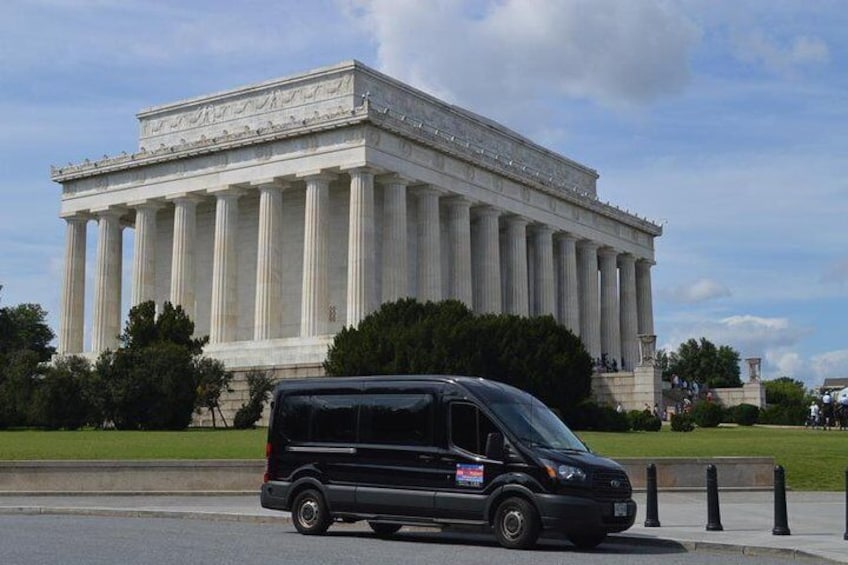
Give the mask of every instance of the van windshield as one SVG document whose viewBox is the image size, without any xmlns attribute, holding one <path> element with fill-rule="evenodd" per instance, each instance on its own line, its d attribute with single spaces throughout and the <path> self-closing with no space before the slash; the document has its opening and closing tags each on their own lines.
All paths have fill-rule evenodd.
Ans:
<svg viewBox="0 0 848 565">
<path fill-rule="evenodd" d="M 548 449 L 569 451 L 588 452 L 587 448 L 567 426 L 548 408 L 540 401 L 528 395 L 528 398 L 514 399 L 504 402 L 494 402 L 488 406 L 509 429 L 514 434 L 529 447 L 539 447 Z"/>
</svg>

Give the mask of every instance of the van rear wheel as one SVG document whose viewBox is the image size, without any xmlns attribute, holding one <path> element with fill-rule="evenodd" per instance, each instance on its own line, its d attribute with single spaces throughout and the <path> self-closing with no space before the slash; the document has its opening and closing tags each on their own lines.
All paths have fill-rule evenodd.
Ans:
<svg viewBox="0 0 848 565">
<path fill-rule="evenodd" d="M 401 527 L 401 524 L 397 524 L 378 522 L 372 522 L 368 521 L 369 525 L 374 532 L 380 537 L 387 537 L 392 535 L 399 531 Z"/>
<path fill-rule="evenodd" d="M 292 520 L 298 532 L 305 535 L 319 535 L 325 533 L 330 526 L 331 520 L 328 508 L 321 493 L 313 489 L 309 489 L 300 493 L 295 499 L 292 508 Z"/>
<path fill-rule="evenodd" d="M 541 521 L 535 508 L 527 499 L 512 497 L 507 499 L 499 505 L 495 515 L 494 526 L 495 534 L 501 546 L 511 549 L 526 549 L 534 546 L 539 536 L 541 528 Z"/>
</svg>

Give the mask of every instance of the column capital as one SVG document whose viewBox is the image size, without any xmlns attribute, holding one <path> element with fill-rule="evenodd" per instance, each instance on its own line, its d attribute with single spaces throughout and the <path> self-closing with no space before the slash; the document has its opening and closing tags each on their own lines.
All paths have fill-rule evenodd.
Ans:
<svg viewBox="0 0 848 565">
<path fill-rule="evenodd" d="M 449 206 L 462 206 L 470 209 L 472 205 L 472 201 L 464 196 L 460 195 L 452 195 L 441 199 L 445 204 Z"/>
<path fill-rule="evenodd" d="M 504 218 L 506 223 L 510 226 L 516 226 L 525 227 L 529 224 L 529 220 L 521 216 L 517 215 L 509 215 Z"/>
<path fill-rule="evenodd" d="M 479 205 L 473 207 L 472 211 L 475 217 L 492 217 L 499 218 L 503 213 L 503 211 L 490 205 Z"/>
<path fill-rule="evenodd" d="M 568 232 L 556 232 L 553 237 L 558 241 L 572 241 L 576 243 L 579 239 L 579 237 L 572 233 Z"/>
<path fill-rule="evenodd" d="M 397 173 L 388 173 L 386 174 L 380 174 L 375 177 L 375 182 L 385 185 L 392 184 L 399 185 L 408 186 L 413 183 L 413 181 Z"/>
<path fill-rule="evenodd" d="M 327 171 L 323 171 L 319 169 L 314 170 L 299 172 L 296 174 L 296 178 L 306 181 L 323 181 L 328 183 L 338 178 L 337 174 Z"/>
<path fill-rule="evenodd" d="M 411 186 L 413 195 L 417 197 L 430 196 L 442 197 L 446 192 L 432 185 L 426 184 Z"/>
<path fill-rule="evenodd" d="M 623 252 L 618 255 L 618 263 L 621 264 L 627 263 L 631 263 L 635 264 L 637 258 L 632 254 L 628 252 Z"/>
<path fill-rule="evenodd" d="M 276 177 L 271 177 L 273 178 L 260 179 L 252 181 L 248 184 L 252 188 L 256 188 L 260 190 L 267 189 L 275 189 L 284 190 L 291 187 L 291 183 L 282 178 Z"/>
<path fill-rule="evenodd" d="M 184 192 L 166 196 L 165 200 L 169 202 L 180 203 L 191 203 L 196 204 L 201 202 L 207 198 L 203 194 L 195 192 Z"/>
<path fill-rule="evenodd" d="M 246 193 L 246 189 L 240 186 L 224 185 L 223 186 L 210 188 L 205 191 L 209 194 L 215 196 L 220 199 L 238 199 Z"/>
<path fill-rule="evenodd" d="M 638 267 L 651 269 L 649 268 L 653 267 L 656 263 L 654 260 L 646 258 L 639 257 L 635 259 Z"/>
<path fill-rule="evenodd" d="M 60 214 L 60 218 L 65 220 L 68 223 L 86 223 L 92 219 L 92 214 L 85 212 L 70 212 L 68 213 Z"/>
<path fill-rule="evenodd" d="M 376 176 L 382 173 L 383 169 L 369 165 L 365 164 L 358 164 L 354 165 L 343 166 L 339 168 L 340 171 L 346 173 L 351 174 L 370 174 Z"/>
<path fill-rule="evenodd" d="M 120 219 L 127 211 L 125 207 L 119 206 L 107 206 L 109 207 L 96 208 L 92 208 L 91 212 L 96 218 L 100 218 L 109 217 Z"/>
<path fill-rule="evenodd" d="M 584 250 L 589 250 L 597 252 L 600 246 L 600 244 L 592 240 L 585 239 L 581 239 L 577 241 L 577 247 Z"/>
<path fill-rule="evenodd" d="M 157 199 L 142 199 L 144 200 L 131 201 L 127 203 L 127 207 L 137 210 L 141 209 L 154 210 L 158 210 L 164 207 L 165 203 Z"/>
<path fill-rule="evenodd" d="M 528 227 L 532 233 L 541 234 L 548 234 L 553 235 L 554 229 L 553 227 L 547 224 L 533 223 L 528 225 Z"/>
<path fill-rule="evenodd" d="M 619 255 L 619 251 L 612 247 L 607 246 L 599 247 L 599 256 L 606 258 L 617 258 Z"/>
</svg>

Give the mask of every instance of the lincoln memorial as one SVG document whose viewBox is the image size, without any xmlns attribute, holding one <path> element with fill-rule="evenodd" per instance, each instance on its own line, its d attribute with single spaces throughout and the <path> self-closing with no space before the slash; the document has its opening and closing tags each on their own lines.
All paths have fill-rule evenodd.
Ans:
<svg viewBox="0 0 848 565">
<path fill-rule="evenodd" d="M 278 377 L 318 373 L 334 334 L 346 326 L 354 326 L 383 302 L 410 296 L 422 301 L 456 298 L 478 312 L 553 316 L 580 336 L 592 358 L 605 358 L 624 371 L 634 371 L 640 363 L 640 337 L 654 335 L 651 282 L 655 238 L 663 233 L 659 225 L 598 199 L 596 171 L 549 150 L 484 117 L 449 104 L 353 61 L 293 76 L 141 110 L 138 151 L 51 169 L 52 180 L 62 185 L 61 216 L 66 222 L 66 248 L 57 352 L 92 355 L 117 346 L 122 327 L 122 286 L 130 290 L 130 306 L 148 300 L 180 304 L 196 323 L 196 333 L 211 338 L 204 352 L 237 372 L 253 367 L 273 370 Z M 85 305 L 86 270 L 93 281 L 93 301 Z M 133 230 L 133 252 L 123 257 L 123 238 Z M 89 221 L 97 223 L 97 241 L 86 241 Z M 96 261 L 86 265 L 86 246 L 96 244 Z M 132 281 L 122 281 L 125 261 Z"/>
</svg>

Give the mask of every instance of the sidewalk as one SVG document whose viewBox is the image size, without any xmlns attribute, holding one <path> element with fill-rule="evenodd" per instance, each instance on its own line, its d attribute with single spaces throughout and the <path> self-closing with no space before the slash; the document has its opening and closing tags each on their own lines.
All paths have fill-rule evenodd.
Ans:
<svg viewBox="0 0 848 565">
<path fill-rule="evenodd" d="M 773 494 L 769 492 L 730 491 L 720 492 L 720 515 L 724 531 L 706 531 L 707 516 L 706 493 L 702 492 L 660 493 L 658 502 L 659 528 L 644 528 L 645 493 L 634 493 L 640 510 L 634 528 L 613 537 L 620 543 L 660 543 L 660 539 L 675 541 L 690 550 L 706 549 L 765 555 L 771 554 L 785 558 L 812 559 L 848 563 L 848 541 L 842 540 L 845 529 L 845 493 L 787 492 L 787 511 L 791 536 L 775 536 L 770 533 L 773 527 Z M 289 514 L 266 510 L 259 507 L 258 492 L 254 495 L 137 496 L 89 495 L 67 496 L 28 496 L 0 495 L 0 514 L 37 513 L 84 515 L 175 517 L 220 520 L 289 523 Z"/>
</svg>

